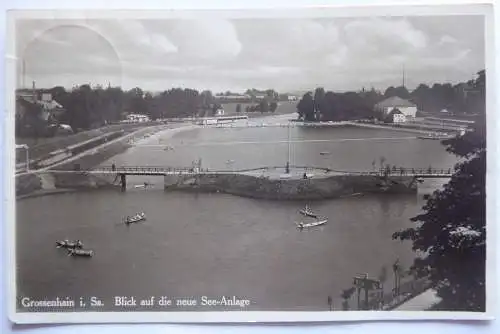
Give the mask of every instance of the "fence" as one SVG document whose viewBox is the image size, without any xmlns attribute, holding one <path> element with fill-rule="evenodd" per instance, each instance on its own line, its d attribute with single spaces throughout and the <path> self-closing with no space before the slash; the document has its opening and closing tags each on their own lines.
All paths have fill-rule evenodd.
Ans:
<svg viewBox="0 0 500 334">
<path fill-rule="evenodd" d="M 354 302 L 358 297 L 355 289 L 353 287 L 352 294 L 348 299 L 344 301 L 344 306 L 346 309 L 371 310 L 392 310 L 410 299 L 428 290 L 432 286 L 432 282 L 426 277 L 421 278 L 412 278 L 400 284 L 396 293 L 395 288 L 385 292 L 381 289 L 374 289 L 369 291 L 368 296 L 368 304 L 363 297 L 365 293 L 364 289 L 359 290 L 361 297 L 358 299 L 359 305 L 348 305 Z"/>
<path fill-rule="evenodd" d="M 411 168 L 397 167 L 395 166 L 391 167 L 387 166 L 386 168 L 380 168 L 378 172 L 379 175 L 388 176 L 404 176 L 411 175 L 409 176 L 418 175 L 451 175 L 453 172 L 451 168 L 445 169 L 444 168 L 440 169 L 430 167 L 426 168 L 417 168 L 419 169 Z"/>
<path fill-rule="evenodd" d="M 373 292 L 369 296 L 369 300 L 368 305 L 370 310 L 390 310 L 395 308 L 417 295 L 421 294 L 431 287 L 431 281 L 427 277 L 415 279 L 402 283 L 399 287 L 399 293 L 396 295 L 392 289 L 390 293 L 386 293 L 382 296 L 379 291 Z"/>
<path fill-rule="evenodd" d="M 301 166 L 290 165 L 289 169 L 300 170 L 306 172 L 312 172 L 335 173 L 349 175 L 383 176 L 395 176 L 438 175 L 452 175 L 452 168 L 445 169 L 427 168 L 428 169 L 422 168 L 417 169 L 413 168 L 394 167 L 392 168 L 388 167 L 373 171 L 345 171 L 335 170 L 325 167 Z M 150 173 L 175 172 L 195 172 L 195 170 L 208 173 L 243 173 L 263 171 L 261 172 L 284 169 L 287 167 L 281 166 L 273 166 L 242 169 L 213 170 L 190 167 L 149 166 L 122 166 L 118 167 L 108 166 L 103 166 L 95 169 L 95 171 L 111 171 L 127 173 L 134 173 L 138 172 L 143 173 L 152 172 Z"/>
</svg>

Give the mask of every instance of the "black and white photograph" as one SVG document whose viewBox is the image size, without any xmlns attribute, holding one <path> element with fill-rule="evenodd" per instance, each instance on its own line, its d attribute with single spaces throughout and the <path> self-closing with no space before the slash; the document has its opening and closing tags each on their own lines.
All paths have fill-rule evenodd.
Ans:
<svg viewBox="0 0 500 334">
<path fill-rule="evenodd" d="M 489 319 L 495 280 L 492 258 L 495 244 L 490 231 L 492 209 L 486 199 L 492 189 L 487 178 L 486 137 L 491 108 L 491 6 L 458 5 L 454 6 L 351 8 L 293 10 L 173 11 L 9 11 L 7 105 L 10 151 L 6 155 L 10 185 L 7 241 L 10 319 L 16 323 L 85 322 L 231 321 L 236 320 L 277 321 L 409 319 Z"/>
</svg>

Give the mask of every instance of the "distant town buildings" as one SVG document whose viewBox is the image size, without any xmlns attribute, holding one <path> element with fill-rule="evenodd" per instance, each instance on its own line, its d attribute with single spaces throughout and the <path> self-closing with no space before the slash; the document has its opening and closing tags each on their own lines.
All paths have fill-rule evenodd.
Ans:
<svg viewBox="0 0 500 334">
<path fill-rule="evenodd" d="M 251 100 L 251 96 L 246 94 L 242 95 L 218 95 L 215 97 L 221 101 L 230 102 L 245 102 L 249 100 Z"/>
<path fill-rule="evenodd" d="M 130 114 L 126 116 L 126 121 L 130 122 L 139 123 L 144 122 L 148 122 L 151 120 L 149 116 L 140 114 Z"/>
<path fill-rule="evenodd" d="M 20 89 L 16 90 L 16 105 L 15 109 L 16 131 L 16 135 L 27 136 L 33 135 L 40 136 L 54 134 L 60 127 L 59 120 L 66 110 L 60 103 L 53 99 L 52 94 L 36 89 L 33 82 L 33 89 Z"/>
</svg>

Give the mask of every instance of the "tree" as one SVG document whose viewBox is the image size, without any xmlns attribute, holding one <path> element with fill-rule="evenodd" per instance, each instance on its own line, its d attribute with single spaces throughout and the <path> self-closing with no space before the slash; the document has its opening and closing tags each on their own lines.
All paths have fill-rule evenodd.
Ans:
<svg viewBox="0 0 500 334">
<path fill-rule="evenodd" d="M 411 97 L 410 94 L 406 88 L 407 87 L 401 86 L 397 87 L 396 87 L 393 92 L 395 95 L 403 99 L 408 99 Z"/>
<path fill-rule="evenodd" d="M 270 111 L 274 113 L 277 109 L 278 105 L 277 102 L 274 101 L 270 103 L 269 107 Z"/>
<path fill-rule="evenodd" d="M 260 102 L 259 107 L 260 105 L 260 111 L 261 113 L 265 113 L 269 112 L 269 104 L 267 100 L 268 99 L 264 99 Z"/>
<path fill-rule="evenodd" d="M 395 87 L 391 86 L 387 88 L 384 93 L 384 97 L 387 98 L 391 97 L 396 96 L 396 91 Z"/>
<path fill-rule="evenodd" d="M 343 290 L 341 294 L 341 298 L 343 299 L 342 308 L 344 310 L 349 310 L 350 308 L 349 304 L 349 300 L 352 296 L 356 290 L 354 287 L 351 287 L 351 288 Z"/>
<path fill-rule="evenodd" d="M 443 142 L 449 152 L 461 157 L 464 161 L 457 164 L 449 183 L 445 185 L 444 189 L 435 191 L 428 199 L 423 208 L 424 212 L 411 219 L 419 225 L 394 233 L 393 238 L 403 240 L 412 240 L 413 250 L 423 254 L 414 261 L 413 269 L 421 276 L 427 274 L 442 301 L 437 309 L 459 311 L 484 311 L 486 294 L 485 283 L 486 249 L 485 183 L 486 173 L 486 157 L 485 114 L 481 113 L 469 133 Z"/>
<path fill-rule="evenodd" d="M 215 116 L 216 115 L 218 110 L 222 108 L 223 107 L 219 104 L 214 104 L 212 108 L 212 116 Z"/>
<path fill-rule="evenodd" d="M 320 114 L 325 108 L 325 92 L 324 88 L 320 87 L 319 87 L 315 89 L 314 98 L 314 106 L 316 119 L 318 119 Z"/>
<path fill-rule="evenodd" d="M 314 121 L 314 101 L 312 97 L 311 93 L 306 93 L 297 105 L 297 107 L 298 113 L 300 118 L 302 118 L 307 121 Z"/>
</svg>

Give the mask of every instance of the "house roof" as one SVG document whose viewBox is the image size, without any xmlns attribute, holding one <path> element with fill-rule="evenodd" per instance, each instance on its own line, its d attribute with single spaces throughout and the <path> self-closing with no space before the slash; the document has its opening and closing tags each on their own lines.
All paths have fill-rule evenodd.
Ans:
<svg viewBox="0 0 500 334">
<path fill-rule="evenodd" d="M 407 100 L 405 100 L 397 96 L 393 96 L 386 99 L 376 104 L 375 107 L 379 108 L 396 107 L 414 107 L 417 106 L 413 103 Z"/>
</svg>

